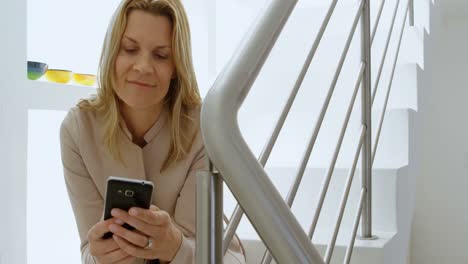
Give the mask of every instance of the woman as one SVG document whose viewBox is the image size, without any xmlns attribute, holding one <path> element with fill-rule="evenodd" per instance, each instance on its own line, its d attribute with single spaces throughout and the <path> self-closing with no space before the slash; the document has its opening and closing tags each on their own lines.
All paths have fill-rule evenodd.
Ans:
<svg viewBox="0 0 468 264">
<path fill-rule="evenodd" d="M 96 97 L 82 101 L 68 113 L 61 126 L 61 144 L 65 178 L 80 237 L 83 263 L 158 263 L 195 263 L 195 172 L 205 168 L 205 154 L 199 126 L 199 114 L 201 102 L 192 63 L 189 25 L 186 14 L 180 0 L 124 0 L 118 8 L 109 26 L 100 61 L 98 93 Z M 102 216 L 106 181 L 109 176 L 117 176 L 154 181 L 155 189 L 150 210 L 134 208 L 128 212 L 116 209 L 112 211 L 113 218 L 103 221 Z M 224 259 L 226 263 L 245 263 L 245 258 L 239 240 L 235 237 Z M 115 234 L 109 239 L 101 239 L 107 231 Z M 134 232 L 122 227 L 125 222 L 134 227 Z"/>
</svg>

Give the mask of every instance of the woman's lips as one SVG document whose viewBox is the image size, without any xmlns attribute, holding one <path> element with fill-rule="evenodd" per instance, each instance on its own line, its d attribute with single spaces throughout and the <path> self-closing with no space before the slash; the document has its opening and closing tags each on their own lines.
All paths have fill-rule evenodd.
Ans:
<svg viewBox="0 0 468 264">
<path fill-rule="evenodd" d="M 136 81 L 128 81 L 128 83 L 136 85 L 140 87 L 149 88 L 151 88 L 155 86 L 144 83 Z"/>
</svg>

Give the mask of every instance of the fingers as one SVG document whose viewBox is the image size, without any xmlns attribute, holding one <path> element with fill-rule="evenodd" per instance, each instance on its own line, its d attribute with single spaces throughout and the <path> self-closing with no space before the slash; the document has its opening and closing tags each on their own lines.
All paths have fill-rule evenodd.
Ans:
<svg viewBox="0 0 468 264">
<path fill-rule="evenodd" d="M 116 235 L 125 239 L 135 245 L 143 248 L 147 245 L 148 241 L 148 240 L 147 236 L 138 233 L 127 229 L 115 224 L 111 224 L 110 227 L 111 232 L 112 232 Z"/>
<path fill-rule="evenodd" d="M 121 249 L 131 256 L 148 259 L 153 258 L 158 258 L 162 260 L 171 260 L 180 246 L 182 234 L 172 223 L 172 221 L 168 213 L 159 209 L 155 206 L 151 206 L 150 209 L 132 208 L 128 212 L 115 208 L 111 212 L 112 216 L 135 228 L 135 230 L 128 230 L 122 227 L 111 224 L 109 228 L 114 234 L 112 238 Z M 148 236 L 158 242 L 149 248 L 145 249 L 148 242 Z"/>
<path fill-rule="evenodd" d="M 122 249 L 118 249 L 100 256 L 95 256 L 97 259 L 99 263 L 113 263 L 117 262 L 122 261 L 129 258 L 129 256 L 132 257 L 134 256 L 131 256 L 123 250 Z"/>
<path fill-rule="evenodd" d="M 151 225 L 150 225 L 143 221 L 135 217 L 131 216 L 126 212 L 122 210 L 118 209 L 112 209 L 111 213 L 115 218 L 119 219 L 144 233 L 148 236 L 152 234 L 146 232 L 152 229 Z"/>
<path fill-rule="evenodd" d="M 136 208 L 136 207 L 130 209 L 129 212 L 130 215 L 139 219 L 149 224 L 154 225 L 164 226 L 169 224 L 171 223 L 171 219 L 168 213 L 160 210 L 155 206 L 148 210 L 140 208 Z"/>
<path fill-rule="evenodd" d="M 119 249 L 118 245 L 114 240 L 110 239 L 102 239 L 102 235 L 110 231 L 108 226 L 111 224 L 116 223 L 118 219 L 113 218 L 115 219 L 111 219 L 99 222 L 92 227 L 88 233 L 88 239 L 90 254 L 93 256 L 98 258 L 111 252 L 113 252 Z"/>
<path fill-rule="evenodd" d="M 113 263 L 116 264 L 131 264 L 135 262 L 133 261 L 137 258 L 133 256 L 128 256 L 128 257 L 120 261 Z"/>
<path fill-rule="evenodd" d="M 119 247 L 117 243 L 112 239 L 105 239 L 107 240 L 96 241 L 90 242 L 90 251 L 91 255 L 96 256 L 98 256 L 109 253 L 118 249 L 119 249 Z"/>
<path fill-rule="evenodd" d="M 150 258 L 149 253 L 147 250 L 141 248 L 131 244 L 132 243 L 127 242 L 124 238 L 119 237 L 118 235 L 114 235 L 113 238 L 120 248 L 128 254 L 134 256 L 142 258 Z"/>
<path fill-rule="evenodd" d="M 119 219 L 135 228 L 147 236 L 153 237 L 158 239 L 167 234 L 167 230 L 172 226 L 172 221 L 168 213 L 164 211 L 154 211 L 138 208 L 130 208 L 130 213 L 137 216 L 131 215 L 125 211 L 118 209 L 112 209 L 111 214 L 117 219 Z M 133 242 L 132 240 L 129 241 Z"/>
<path fill-rule="evenodd" d="M 107 220 L 99 222 L 92 227 L 89 231 L 87 236 L 88 240 L 89 241 L 93 241 L 100 240 L 103 236 L 105 233 L 109 232 L 109 225 L 116 222 L 117 219 L 113 218 Z"/>
</svg>

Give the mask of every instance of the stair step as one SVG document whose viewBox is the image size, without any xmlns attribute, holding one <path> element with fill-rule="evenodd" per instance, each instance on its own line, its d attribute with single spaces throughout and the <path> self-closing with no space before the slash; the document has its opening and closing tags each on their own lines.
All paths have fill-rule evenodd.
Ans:
<svg viewBox="0 0 468 264">
<path fill-rule="evenodd" d="M 414 198 L 410 191 L 414 186 L 413 176 L 408 166 L 398 169 L 382 169 L 374 170 L 373 181 L 373 233 L 379 239 L 373 240 L 356 240 L 355 247 L 351 263 L 381 263 L 402 264 L 408 252 L 409 230 L 413 208 Z M 344 169 L 337 169 L 334 174 L 330 186 L 314 236 L 313 242 L 323 256 L 327 247 L 330 242 L 348 170 Z M 292 211 L 304 229 L 309 230 L 317 202 L 321 186 L 326 169 L 307 169 L 303 179 L 303 184 L 299 189 Z M 338 236 L 334 256 L 331 263 L 341 263 L 351 236 L 361 183 L 358 171 L 353 182 L 344 216 Z M 248 263 L 260 263 L 264 250 L 264 246 L 254 228 L 246 217 L 243 218 L 237 232 L 246 249 Z M 282 196 L 285 197 L 291 184 L 296 171 L 290 168 L 267 168 L 270 178 Z M 231 194 L 227 191 L 224 196 L 225 211 L 227 215 L 231 214 L 235 205 L 235 201 Z"/>
<path fill-rule="evenodd" d="M 373 229 L 380 232 L 397 232 L 397 207 L 398 183 L 407 180 L 407 175 L 403 169 L 379 169 L 373 171 Z M 310 227 L 318 200 L 324 178 L 326 173 L 326 169 L 307 169 L 305 173 L 292 208 L 292 211 L 303 228 L 308 231 Z M 330 230 L 334 229 L 337 214 L 343 192 L 349 171 L 348 169 L 336 169 L 333 175 L 316 229 L 315 239 L 324 243 L 329 240 L 331 234 Z M 282 196 L 286 197 L 289 190 L 293 183 L 296 173 L 296 168 L 266 168 L 270 179 Z M 341 228 L 351 230 L 353 225 L 361 187 L 360 172 L 356 171 L 344 216 L 342 221 Z M 241 239 L 259 239 L 255 230 L 245 216 L 242 220 L 237 233 Z M 236 204 L 234 197 L 227 191 L 224 197 L 224 205 L 226 213 L 229 217 L 232 213 Z M 338 235 L 339 241 L 347 241 L 346 237 L 347 233 L 343 232 Z"/>
<path fill-rule="evenodd" d="M 375 263 L 383 264 L 385 263 L 400 264 L 405 262 L 397 262 L 396 250 L 392 250 L 395 238 L 395 233 L 390 233 L 378 232 L 376 234 L 378 238 L 377 240 L 355 240 L 355 247 L 354 247 L 350 264 Z M 246 251 L 247 264 L 256 264 L 261 263 L 266 247 L 260 240 L 243 239 L 242 241 L 244 248 Z M 347 244 L 337 244 L 333 252 L 332 258 L 330 263 L 335 264 L 339 264 L 343 263 L 344 258 L 347 248 Z M 327 249 L 327 244 L 318 243 L 314 240 L 314 245 L 323 258 Z M 395 261 L 389 263 L 388 256 L 389 254 Z M 273 259 L 272 263 L 276 263 Z"/>
<path fill-rule="evenodd" d="M 393 109 L 411 109 L 417 111 L 418 109 L 418 87 L 421 87 L 423 76 L 423 69 L 415 63 L 409 63 L 407 64 L 399 64 L 396 69 L 392 85 L 387 108 L 388 110 Z M 389 75 L 382 75 L 377 91 L 377 94 L 374 103 L 374 109 L 381 109 L 383 108 L 389 82 Z"/>
</svg>

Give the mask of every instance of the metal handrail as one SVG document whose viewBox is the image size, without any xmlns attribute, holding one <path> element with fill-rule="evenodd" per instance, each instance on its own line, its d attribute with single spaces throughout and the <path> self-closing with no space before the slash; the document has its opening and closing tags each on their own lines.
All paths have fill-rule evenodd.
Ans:
<svg viewBox="0 0 468 264">
<path fill-rule="evenodd" d="M 334 10 L 338 1 L 339 0 L 333 0 L 329 7 L 329 8 L 315 40 L 302 68 L 298 78 L 295 83 L 294 87 L 287 101 L 271 135 L 268 142 L 260 155 L 259 160 L 260 164 L 264 167 L 267 162 L 276 141 L 294 102 L 297 94 L 301 86 L 321 41 Z M 232 219 L 226 229 L 224 240 L 224 253 L 226 253 L 227 249 L 242 218 L 243 212 L 239 205 L 237 205 L 232 215 Z"/>
<path fill-rule="evenodd" d="M 332 2 L 317 37 L 266 146 L 262 152 L 257 163 L 242 137 L 236 120 L 238 111 L 297 1 L 273 0 L 266 12 L 249 34 L 238 51 L 215 83 L 206 97 L 202 110 L 202 132 L 207 153 L 219 172 L 210 164 L 211 172 L 200 173 L 197 195 L 197 204 L 204 216 L 197 215 L 197 249 L 197 263 L 222 263 L 222 257 L 225 253 L 245 210 L 249 219 L 267 247 L 262 263 L 270 263 L 273 255 L 279 263 L 330 263 L 360 154 L 362 165 L 362 187 L 351 238 L 345 257 L 344 263 L 349 263 L 352 253 L 360 220 L 362 225 L 362 238 L 372 238 L 371 197 L 371 173 L 388 102 L 407 17 L 410 16 L 410 26 L 414 21 L 414 0 L 408 0 L 405 15 L 382 112 L 376 139 L 373 147 L 371 137 L 371 110 L 395 22 L 400 0 L 398 0 L 395 10 L 376 84 L 372 93 L 370 82 L 370 51 L 379 23 L 385 2 L 382 0 L 372 33 L 370 27 L 370 13 L 369 0 L 361 1 L 334 77 L 303 158 L 294 183 L 284 203 L 263 169 L 281 130 L 335 8 L 337 0 Z M 355 87 L 340 134 L 331 163 L 326 173 L 319 201 L 309 233 L 308 239 L 289 209 L 292 205 L 327 110 L 360 18 L 362 22 L 362 60 Z M 351 169 L 348 175 L 331 241 L 326 251 L 324 259 L 321 258 L 311 241 L 337 160 L 360 84 L 362 87 L 362 127 Z M 236 207 L 222 239 L 222 186 L 220 176 L 224 179 L 239 203 Z M 214 234 L 210 234 L 210 230 L 216 230 Z"/>
<path fill-rule="evenodd" d="M 264 166 L 268 160 L 270 154 L 287 117 L 291 107 L 301 86 L 307 72 L 320 43 L 327 26 L 334 11 L 338 0 L 333 0 L 329 7 L 313 45 L 305 61 L 304 65 L 291 93 L 283 110 L 269 139 L 269 140 L 259 158 L 259 162 Z M 230 222 L 227 227 L 224 236 L 224 253 L 226 253 L 228 247 L 243 216 L 243 212 L 239 205 L 237 204 L 233 212 Z M 374 25 L 371 37 L 371 44 L 372 46 L 376 34 L 382 13 L 385 4 L 385 0 L 382 0 Z M 301 169 L 290 191 L 288 197 L 294 197 L 302 178 L 303 173 Z M 290 207 L 291 204 L 287 203 Z"/>
<path fill-rule="evenodd" d="M 301 162 L 300 168 L 295 178 L 295 181 L 286 199 L 288 206 L 291 207 L 294 200 L 309 160 L 328 107 L 339 77 L 352 41 L 358 23 L 361 17 L 366 1 L 361 1 L 357 9 L 351 29 L 344 48 L 342 52 L 340 60 L 332 82 L 329 89 L 318 119 L 312 135 L 307 146 L 306 150 Z M 310 240 L 313 236 L 321 211 L 335 165 L 339 152 L 346 128 L 351 112 L 349 109 L 340 137 L 331 165 L 326 174 L 326 176 L 322 185 L 322 189 L 311 226 L 308 233 Z M 262 260 L 262 264 L 270 263 L 272 259 L 271 255 L 266 251 Z M 362 75 L 360 72 L 358 86 L 361 82 Z"/>
<path fill-rule="evenodd" d="M 207 153 L 251 221 L 262 239 L 278 261 L 282 263 L 323 263 L 322 259 L 296 219 L 291 212 L 261 166 L 256 159 L 241 136 L 237 122 L 237 114 L 241 105 L 272 48 L 272 47 L 298 0 L 273 0 L 255 27 L 249 32 L 247 37 L 239 49 L 218 78 L 207 95 L 203 104 L 201 117 L 202 133 Z M 209 243 L 203 241 L 198 245 L 210 247 Z M 205 228 L 197 232 L 211 232 Z M 205 259 L 203 263 L 212 263 L 209 259 Z"/>
</svg>

